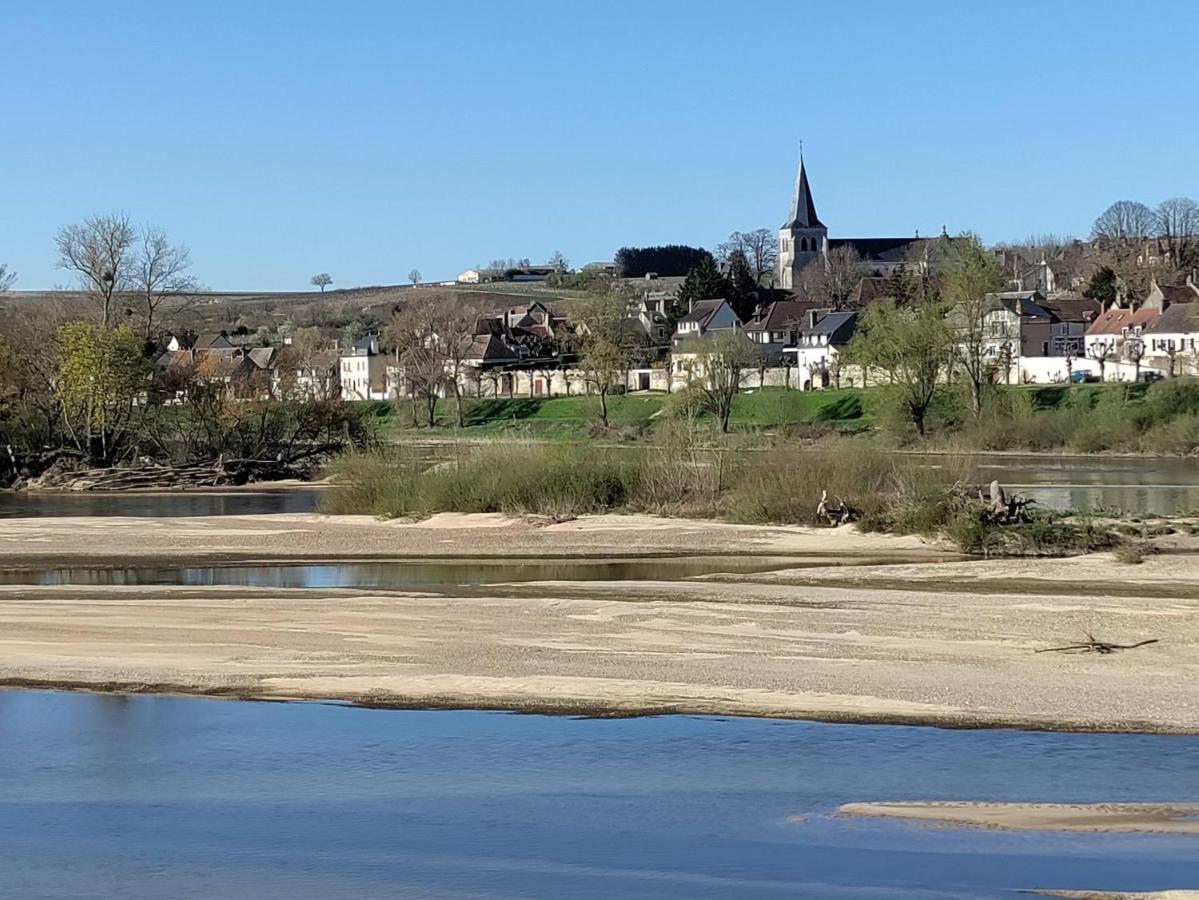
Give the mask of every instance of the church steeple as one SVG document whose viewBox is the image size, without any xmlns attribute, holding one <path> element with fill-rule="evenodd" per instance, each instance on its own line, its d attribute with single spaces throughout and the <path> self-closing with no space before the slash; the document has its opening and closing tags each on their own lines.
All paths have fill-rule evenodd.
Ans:
<svg viewBox="0 0 1199 900">
<path fill-rule="evenodd" d="M 786 228 L 799 228 L 804 229 L 824 227 L 817 215 L 812 197 L 801 150 L 801 157 L 793 194 L 788 221 L 782 226 Z"/>
<path fill-rule="evenodd" d="M 817 215 L 804 163 L 801 144 L 800 162 L 793 193 L 788 221 L 779 230 L 778 264 L 779 286 L 790 291 L 800 283 L 800 273 L 803 268 L 819 258 L 826 252 L 827 240 L 827 229 Z"/>
</svg>

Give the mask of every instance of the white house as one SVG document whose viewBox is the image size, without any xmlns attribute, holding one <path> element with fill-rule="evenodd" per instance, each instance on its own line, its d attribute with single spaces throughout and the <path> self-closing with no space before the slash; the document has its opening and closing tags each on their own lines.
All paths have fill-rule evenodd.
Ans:
<svg viewBox="0 0 1199 900">
<path fill-rule="evenodd" d="M 354 342 L 349 351 L 339 357 L 339 376 L 342 400 L 387 400 L 386 370 L 386 360 L 380 353 L 378 335 L 369 335 Z"/>
</svg>

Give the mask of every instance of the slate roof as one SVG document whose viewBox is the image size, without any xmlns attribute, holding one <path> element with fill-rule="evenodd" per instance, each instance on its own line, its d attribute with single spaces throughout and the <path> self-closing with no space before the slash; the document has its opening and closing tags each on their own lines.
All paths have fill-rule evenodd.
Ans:
<svg viewBox="0 0 1199 900">
<path fill-rule="evenodd" d="M 678 320 L 679 323 L 699 323 L 702 329 L 726 301 L 722 299 L 699 300 L 694 304 L 689 312 Z"/>
<path fill-rule="evenodd" d="M 854 332 L 856 325 L 857 311 L 852 311 L 829 312 L 818 320 L 811 328 L 805 329 L 804 335 L 813 337 L 828 336 L 828 344 L 841 344 L 847 342 Z"/>
<path fill-rule="evenodd" d="M 747 332 L 768 331 L 766 332 L 782 331 L 794 326 L 802 327 L 808 323 L 812 311 L 820 308 L 820 304 L 810 300 L 781 300 L 772 302 L 763 308 L 760 308 L 744 327 Z"/>
<path fill-rule="evenodd" d="M 1147 334 L 1183 334 L 1199 332 L 1199 303 L 1174 303 L 1153 320 L 1143 331 Z"/>
<path fill-rule="evenodd" d="M 876 262 L 899 262 L 904 259 L 909 248 L 918 243 L 922 239 L 912 236 L 910 237 L 884 238 L 830 238 L 828 242 L 830 252 L 838 247 L 848 245 L 855 249 L 865 263 Z"/>
<path fill-rule="evenodd" d="M 783 228 L 791 228 L 808 229 L 824 227 L 817 215 L 811 193 L 804 165 L 801 159 L 791 204 L 788 221 L 784 223 Z"/>
<path fill-rule="evenodd" d="M 1077 294 L 1058 294 L 1044 300 L 1039 304 L 1045 309 L 1059 322 L 1090 322 L 1099 316 L 1102 311 L 1102 304 L 1098 301 L 1087 298 Z"/>
</svg>

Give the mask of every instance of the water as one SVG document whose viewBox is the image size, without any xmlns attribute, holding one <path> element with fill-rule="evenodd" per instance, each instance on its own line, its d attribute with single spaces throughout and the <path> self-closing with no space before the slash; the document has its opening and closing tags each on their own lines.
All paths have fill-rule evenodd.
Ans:
<svg viewBox="0 0 1199 900">
<path fill-rule="evenodd" d="M 1199 511 L 1199 461 L 1180 458 L 1149 458 L 1022 456 L 971 456 L 976 465 L 974 477 L 980 481 L 999 480 L 1007 489 L 1015 489 L 1049 507 L 1082 510 L 1115 508 L 1132 514 L 1175 515 Z"/>
<path fill-rule="evenodd" d="M 0 569 L 0 585 L 43 585 L 138 586 L 176 585 L 191 586 L 230 585 L 283 588 L 332 588 L 343 587 L 397 589 L 439 586 L 485 585 L 512 582 L 555 581 L 618 581 L 641 580 L 670 581 L 716 573 L 753 573 L 773 570 L 844 565 L 882 565 L 904 560 L 896 557 L 864 558 L 850 556 L 764 557 L 744 556 L 673 557 L 624 559 L 575 559 L 553 562 L 519 559 L 489 562 L 404 560 L 362 563 L 292 564 L 114 568 L 93 566 L 32 569 Z M 947 553 L 945 559 L 957 558 Z"/>
<path fill-rule="evenodd" d="M 315 511 L 321 490 L 313 487 L 267 491 L 142 493 L 98 492 L 32 493 L 0 491 L 0 518 L 25 517 L 114 516 L 149 517 L 242 515 L 272 513 L 309 513 Z"/>
<path fill-rule="evenodd" d="M 154 898 L 595 897 L 867 897 L 1010 896 L 1010 890 L 1036 886 L 1141 890 L 1199 886 L 1199 838 L 1010 832 L 926 827 L 893 821 L 840 819 L 834 814 L 841 802 L 890 799 L 979 799 L 1063 801 L 1197 799 L 1199 738 L 978 731 L 698 717 L 588 720 L 478 712 L 368 710 L 321 704 L 271 704 L 165 697 L 0 691 L 0 896 L 28 898 Z"/>
</svg>

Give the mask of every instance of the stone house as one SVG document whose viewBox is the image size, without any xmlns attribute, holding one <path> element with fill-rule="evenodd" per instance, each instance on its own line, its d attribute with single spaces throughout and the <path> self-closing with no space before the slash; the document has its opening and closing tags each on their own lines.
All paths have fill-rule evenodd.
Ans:
<svg viewBox="0 0 1199 900">
<path fill-rule="evenodd" d="M 341 399 L 346 400 L 388 400 L 387 368 L 386 359 L 381 353 L 377 334 L 369 334 L 357 340 L 338 358 L 338 375 Z"/>
</svg>

